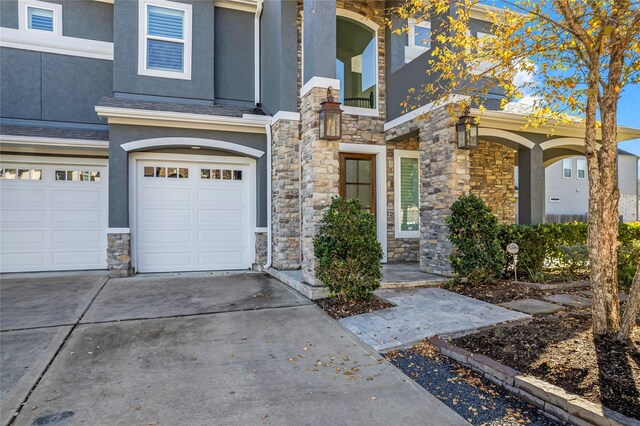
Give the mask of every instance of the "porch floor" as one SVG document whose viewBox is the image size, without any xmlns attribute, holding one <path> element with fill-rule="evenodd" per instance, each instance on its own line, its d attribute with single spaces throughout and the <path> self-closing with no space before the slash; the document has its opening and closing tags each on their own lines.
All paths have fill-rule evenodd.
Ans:
<svg viewBox="0 0 640 426">
<path fill-rule="evenodd" d="M 447 278 L 437 275 L 427 273 L 420 271 L 419 263 L 394 263 L 382 265 L 382 272 L 381 289 L 407 288 L 429 286 L 435 286 L 443 283 Z M 302 274 L 302 270 L 278 270 L 274 268 L 269 268 L 266 272 L 273 276 L 307 297 L 314 300 L 328 296 L 327 288 L 312 286 L 303 282 Z"/>
</svg>

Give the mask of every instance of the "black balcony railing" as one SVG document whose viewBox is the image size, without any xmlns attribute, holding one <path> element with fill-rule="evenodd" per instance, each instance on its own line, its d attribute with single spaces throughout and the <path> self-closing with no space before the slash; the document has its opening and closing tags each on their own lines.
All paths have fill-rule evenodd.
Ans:
<svg viewBox="0 0 640 426">
<path fill-rule="evenodd" d="M 344 103 L 343 101 L 344 106 L 356 107 L 365 108 L 374 108 L 374 96 L 373 92 L 370 92 L 369 97 L 365 98 L 357 97 L 348 98 L 344 98 Z"/>
</svg>

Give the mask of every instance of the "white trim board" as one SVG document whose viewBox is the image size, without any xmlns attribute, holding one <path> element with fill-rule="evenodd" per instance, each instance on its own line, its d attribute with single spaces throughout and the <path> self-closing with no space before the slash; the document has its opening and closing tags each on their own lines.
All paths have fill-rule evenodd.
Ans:
<svg viewBox="0 0 640 426">
<path fill-rule="evenodd" d="M 387 262 L 387 181 L 386 158 L 387 150 L 386 145 L 375 145 L 347 143 L 339 143 L 339 152 L 344 153 L 355 153 L 376 154 L 376 202 L 377 236 L 383 251 L 383 262 Z"/>
<path fill-rule="evenodd" d="M 271 123 L 272 125 L 281 120 L 298 121 L 300 121 L 301 118 L 300 113 L 296 112 L 284 111 L 280 111 L 273 115 L 271 119 Z"/>
<path fill-rule="evenodd" d="M 211 139 L 195 138 L 168 137 L 166 138 L 156 138 L 140 140 L 126 143 L 121 145 L 121 148 L 127 152 L 150 148 L 177 146 L 186 146 L 190 147 L 195 146 L 224 150 L 246 155 L 257 158 L 264 156 L 264 151 L 229 142 Z"/>
<path fill-rule="evenodd" d="M 242 11 L 246 12 L 255 13 L 258 7 L 257 1 L 247 0 L 214 0 L 214 6 L 219 7 Z"/>
<path fill-rule="evenodd" d="M 108 149 L 109 145 L 108 141 L 85 140 L 77 139 L 52 138 L 44 137 L 20 136 L 8 135 L 0 135 L 0 144 L 10 143 L 11 144 L 47 146 L 81 148 L 91 148 Z"/>
<path fill-rule="evenodd" d="M 534 147 L 535 143 L 520 135 L 505 130 L 492 128 L 482 127 L 478 127 L 478 136 L 488 136 L 501 138 L 509 140 L 518 144 L 519 145 L 524 146 L 530 149 Z"/>
<path fill-rule="evenodd" d="M 302 86 L 300 94 L 301 98 L 314 88 L 321 88 L 326 89 L 330 87 L 339 89 L 340 85 L 340 81 L 336 79 L 323 77 L 314 76 Z"/>
<path fill-rule="evenodd" d="M 2 155 L 2 162 L 9 163 L 24 163 L 31 164 L 29 163 L 44 164 L 57 164 L 80 165 L 91 165 L 108 167 L 108 158 L 83 158 L 63 157 L 37 156 L 26 154 L 24 155 Z"/>
<path fill-rule="evenodd" d="M 124 108 L 96 106 L 95 109 L 99 116 L 108 118 L 109 124 L 121 124 L 200 129 L 230 131 L 266 134 L 265 120 L 260 119 L 233 117 L 213 115 L 185 113 Z"/>
<path fill-rule="evenodd" d="M 2 27 L 0 30 L 0 47 L 10 48 L 64 55 L 82 57 L 105 60 L 113 60 L 113 43 L 65 36 L 55 35 L 31 31 L 26 31 Z"/>
<path fill-rule="evenodd" d="M 454 103 L 462 101 L 468 98 L 467 96 L 459 95 L 449 95 L 447 98 L 440 101 L 431 102 L 396 118 L 384 124 L 384 132 L 414 119 L 422 115 L 429 113 L 438 108 Z"/>
</svg>

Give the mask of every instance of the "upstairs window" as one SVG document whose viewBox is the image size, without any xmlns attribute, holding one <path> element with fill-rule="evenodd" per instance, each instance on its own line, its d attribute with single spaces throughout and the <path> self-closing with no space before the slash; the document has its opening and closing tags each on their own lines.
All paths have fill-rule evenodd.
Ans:
<svg viewBox="0 0 640 426">
<path fill-rule="evenodd" d="M 563 163 L 563 178 L 571 178 L 572 176 L 572 160 L 570 159 L 564 159 L 562 165 Z"/>
<path fill-rule="evenodd" d="M 61 26 L 62 28 L 62 5 L 34 0 L 21 0 L 19 10 L 20 29 L 45 33 L 49 33 L 53 35 L 62 35 Z"/>
<path fill-rule="evenodd" d="M 577 162 L 577 179 L 585 179 L 586 177 L 586 160 L 584 159 L 578 159 Z"/>
<path fill-rule="evenodd" d="M 337 16 L 336 35 L 337 44 L 336 73 L 337 78 L 340 82 L 340 101 L 343 105 L 343 109 L 348 112 L 355 113 L 362 112 L 363 109 L 377 110 L 378 57 L 377 34 L 376 29 L 366 25 L 364 21 L 359 21 L 343 16 Z"/>
<path fill-rule="evenodd" d="M 161 0 L 142 0 L 140 3 L 139 74 L 158 77 L 184 79 L 191 79 L 191 22 L 192 5 L 177 3 Z"/>
<path fill-rule="evenodd" d="M 431 21 L 420 21 L 410 18 L 408 21 L 408 38 L 407 45 L 405 48 L 405 63 L 409 63 L 414 59 L 431 48 Z"/>
</svg>

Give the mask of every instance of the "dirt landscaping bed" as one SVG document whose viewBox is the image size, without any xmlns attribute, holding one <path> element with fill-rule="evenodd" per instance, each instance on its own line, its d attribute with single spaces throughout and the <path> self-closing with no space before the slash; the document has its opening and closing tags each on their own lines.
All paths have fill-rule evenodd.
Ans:
<svg viewBox="0 0 640 426">
<path fill-rule="evenodd" d="M 589 289 L 587 288 L 573 288 L 565 289 L 543 290 L 532 288 L 521 283 L 517 283 L 512 281 L 497 281 L 495 282 L 481 284 L 473 283 L 460 283 L 454 286 L 444 285 L 444 289 L 490 303 L 494 304 L 498 304 L 520 299 L 534 298 L 541 299 L 545 296 L 561 293 L 579 294 Z"/>
<path fill-rule="evenodd" d="M 568 312 L 536 317 L 531 322 L 510 327 L 493 329 L 455 339 L 452 343 L 472 352 L 482 354 L 524 373 L 534 376 L 594 402 L 598 402 L 629 417 L 640 419 L 640 329 L 635 329 L 630 343 L 623 343 L 613 340 L 602 338 L 595 339 L 591 331 L 591 311 L 587 309 L 572 309 Z"/>
<path fill-rule="evenodd" d="M 340 300 L 336 298 L 325 298 L 313 301 L 330 316 L 338 320 L 347 317 L 394 307 L 395 305 L 387 301 L 374 296 L 370 300 L 349 302 Z"/>
</svg>

